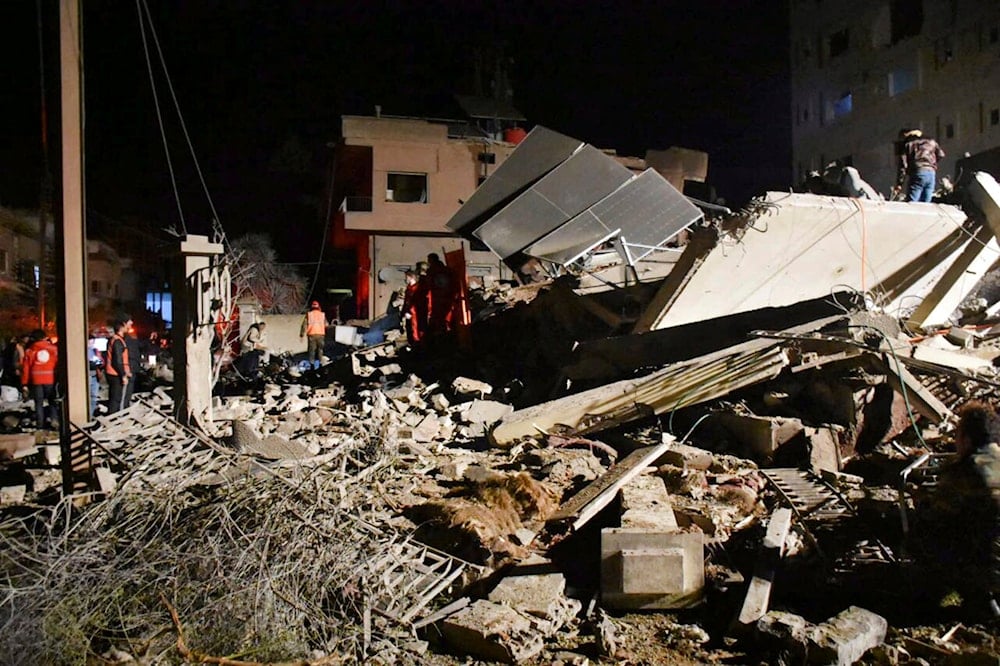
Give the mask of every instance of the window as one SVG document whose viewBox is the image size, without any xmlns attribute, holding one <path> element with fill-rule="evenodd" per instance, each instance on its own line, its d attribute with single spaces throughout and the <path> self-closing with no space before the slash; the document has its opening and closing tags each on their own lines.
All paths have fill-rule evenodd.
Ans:
<svg viewBox="0 0 1000 666">
<path fill-rule="evenodd" d="M 6 274 L 9 270 L 9 256 L 8 251 L 4 249 L 0 249 L 0 273 Z"/>
<path fill-rule="evenodd" d="M 989 29 L 989 44 L 995 44 L 1000 42 L 1000 27 L 994 26 Z"/>
<path fill-rule="evenodd" d="M 904 66 L 891 71 L 889 74 L 888 88 L 890 97 L 894 97 L 917 87 L 917 75 L 915 67 L 908 67 Z"/>
<path fill-rule="evenodd" d="M 949 139 L 953 139 L 955 135 L 955 127 L 953 123 L 949 123 L 945 125 L 945 138 Z"/>
<path fill-rule="evenodd" d="M 993 126 L 1000 124 L 1000 109 L 995 108 L 990 111 L 990 125 Z"/>
<path fill-rule="evenodd" d="M 428 203 L 427 180 L 427 174 L 397 173 L 387 173 L 386 201 L 409 203 Z"/>
<path fill-rule="evenodd" d="M 853 104 L 853 97 L 851 92 L 846 92 L 833 103 L 832 114 L 835 119 L 845 116 L 851 113 Z"/>
<path fill-rule="evenodd" d="M 91 281 L 91 285 L 90 292 L 91 290 L 91 295 L 96 296 L 101 296 L 101 283 L 96 280 Z"/>
<path fill-rule="evenodd" d="M 901 40 L 919 35 L 922 29 L 923 19 L 923 3 L 910 0 L 890 0 L 891 43 L 895 44 Z"/>
<path fill-rule="evenodd" d="M 849 36 L 848 29 L 843 29 L 831 34 L 828 40 L 828 51 L 831 58 L 836 57 L 846 52 L 849 46 Z"/>
</svg>

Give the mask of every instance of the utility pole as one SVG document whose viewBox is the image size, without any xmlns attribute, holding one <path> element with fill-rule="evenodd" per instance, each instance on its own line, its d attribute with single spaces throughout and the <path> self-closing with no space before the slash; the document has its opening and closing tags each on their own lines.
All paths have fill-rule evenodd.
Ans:
<svg viewBox="0 0 1000 666">
<path fill-rule="evenodd" d="M 65 389 L 62 416 L 60 420 L 63 482 L 64 494 L 74 493 L 77 475 L 88 470 L 89 462 L 85 457 L 75 461 L 70 441 L 70 422 L 83 423 L 89 421 L 89 372 L 86 350 L 87 339 L 84 198 L 82 115 L 83 100 L 82 89 L 83 51 L 79 0 L 60 0 L 59 9 L 61 81 L 61 143 L 62 175 L 60 193 L 61 234 L 57 234 L 61 258 L 63 294 L 58 322 L 60 349 L 59 381 Z"/>
</svg>

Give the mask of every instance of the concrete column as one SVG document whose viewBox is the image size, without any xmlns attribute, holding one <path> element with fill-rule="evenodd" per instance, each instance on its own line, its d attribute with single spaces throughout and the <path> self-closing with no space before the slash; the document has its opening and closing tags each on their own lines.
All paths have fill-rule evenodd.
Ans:
<svg viewBox="0 0 1000 666">
<path fill-rule="evenodd" d="M 68 494 L 74 491 L 75 479 L 87 471 L 90 462 L 85 458 L 75 457 L 71 453 L 69 421 L 82 424 L 89 420 L 89 372 L 86 351 L 87 337 L 84 211 L 84 197 L 82 117 L 82 32 L 80 28 L 80 4 L 75 0 L 60 3 L 61 121 L 61 232 L 56 235 L 60 241 L 62 290 L 61 315 L 58 320 L 61 358 L 59 381 L 64 388 L 64 409 L 60 418 L 63 478 L 63 490 Z"/>
<path fill-rule="evenodd" d="M 222 254 L 223 245 L 209 242 L 206 236 L 188 235 L 182 239 L 172 281 L 173 311 L 172 347 L 174 358 L 174 398 L 176 418 L 187 425 L 211 418 L 212 377 L 211 346 L 214 333 L 213 300 L 224 295 L 216 293 L 220 282 L 213 278 L 214 258 Z"/>
</svg>

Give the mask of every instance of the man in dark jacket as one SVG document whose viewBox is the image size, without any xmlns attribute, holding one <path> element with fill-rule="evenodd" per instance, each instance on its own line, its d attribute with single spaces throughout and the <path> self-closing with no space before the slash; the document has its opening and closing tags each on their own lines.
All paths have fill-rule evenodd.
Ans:
<svg viewBox="0 0 1000 666">
<path fill-rule="evenodd" d="M 897 177 L 897 185 L 894 192 L 903 194 L 906 202 L 931 202 L 936 186 L 936 174 L 939 160 L 946 155 L 934 138 L 924 137 L 920 129 L 902 130 L 900 137 L 903 141 L 902 151 L 899 156 L 899 169 Z"/>
<path fill-rule="evenodd" d="M 125 344 L 128 352 L 130 371 L 131 373 L 128 382 L 124 388 L 124 393 L 122 401 L 122 408 L 128 407 L 131 404 L 132 396 L 134 392 L 139 368 L 141 364 L 141 353 L 140 342 L 135 333 L 133 320 L 130 317 L 126 322 L 126 330 L 124 338 Z"/>
<path fill-rule="evenodd" d="M 109 402 L 108 407 L 109 413 L 115 413 L 123 408 L 125 391 L 132 374 L 130 366 L 129 355 L 125 339 L 127 327 L 127 320 L 121 319 L 114 322 L 114 333 L 108 344 L 104 366 L 106 379 L 108 383 Z"/>
<path fill-rule="evenodd" d="M 36 416 L 36 426 L 40 429 L 52 429 L 57 412 L 55 402 L 55 372 L 58 359 L 58 348 L 46 338 L 43 330 L 37 329 L 31 335 L 31 344 L 25 353 L 22 366 L 21 380 L 25 392 L 31 396 L 34 401 Z"/>
</svg>

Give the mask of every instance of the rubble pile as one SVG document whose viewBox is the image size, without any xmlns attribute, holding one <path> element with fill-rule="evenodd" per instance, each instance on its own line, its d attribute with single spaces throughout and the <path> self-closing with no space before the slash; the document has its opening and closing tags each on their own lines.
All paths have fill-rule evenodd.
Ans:
<svg viewBox="0 0 1000 666">
<path fill-rule="evenodd" d="M 474 295 L 481 307 L 468 338 L 409 349 L 401 338 L 354 352 L 315 371 L 273 375 L 239 395 L 216 395 L 207 420 L 192 428 L 171 419 L 172 397 L 160 388 L 139 404 L 73 432 L 94 463 L 91 495 L 54 501 L 40 484 L 2 514 L 0 641 L 18 663 L 194 661 L 246 665 L 293 659 L 298 663 L 462 663 L 469 658 L 509 663 L 995 663 L 1000 644 L 986 609 L 986 575 L 930 554 L 959 555 L 931 520 L 936 484 L 955 465 L 956 417 L 973 397 L 995 405 L 1000 332 L 989 303 L 962 326 L 960 308 L 995 261 L 1000 185 L 977 174 L 967 212 L 956 207 L 771 192 L 737 215 L 708 220 L 684 201 L 680 222 L 656 208 L 659 223 L 688 235 L 659 279 L 602 291 L 577 251 L 593 228 L 572 235 L 574 220 L 591 219 L 604 200 L 561 210 L 540 239 L 504 211 L 525 189 L 477 190 L 476 214 L 462 215 L 487 241 L 511 243 L 506 260 L 530 250 L 548 259 L 556 274 L 530 285 Z M 613 196 L 669 196 L 660 183 L 649 189 L 616 170 Z M 602 156 L 565 141 L 561 159 L 600 163 Z M 948 534 L 990 530 L 968 514 Z M 603 255 L 594 273 L 621 269 Z M 665 269 L 629 266 L 633 278 Z"/>
</svg>

